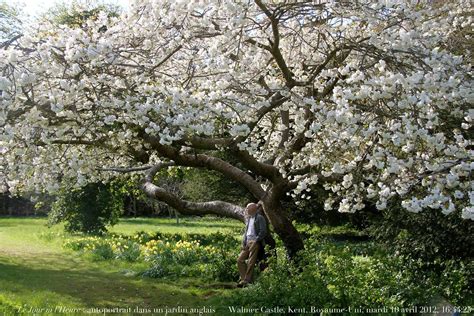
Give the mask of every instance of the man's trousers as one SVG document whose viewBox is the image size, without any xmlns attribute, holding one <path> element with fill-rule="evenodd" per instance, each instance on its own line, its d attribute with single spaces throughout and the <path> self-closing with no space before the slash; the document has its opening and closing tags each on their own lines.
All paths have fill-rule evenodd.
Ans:
<svg viewBox="0 0 474 316">
<path fill-rule="evenodd" d="M 238 258 L 237 263 L 240 275 L 240 279 L 245 282 L 252 282 L 252 275 L 255 264 L 257 260 L 258 254 L 260 250 L 260 243 L 255 240 L 249 240 L 245 246 L 242 250 Z M 248 259 L 247 263 L 244 261 Z"/>
</svg>

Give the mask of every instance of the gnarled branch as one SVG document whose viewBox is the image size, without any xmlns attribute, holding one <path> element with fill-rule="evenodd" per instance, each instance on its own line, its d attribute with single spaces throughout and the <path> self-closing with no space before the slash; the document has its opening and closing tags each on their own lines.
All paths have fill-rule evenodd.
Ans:
<svg viewBox="0 0 474 316">
<path fill-rule="evenodd" d="M 153 149 L 157 151 L 162 157 L 172 160 L 178 165 L 185 166 L 206 168 L 217 171 L 235 181 L 241 184 L 255 197 L 259 199 L 265 192 L 257 181 L 254 180 L 250 175 L 229 163 L 219 158 L 204 154 L 188 154 L 180 152 L 180 150 L 172 146 L 161 144 L 159 137 L 148 135 L 144 130 L 140 130 L 139 135 L 144 140 L 151 145 Z"/>
<path fill-rule="evenodd" d="M 233 218 L 244 222 L 244 209 L 236 205 L 222 201 L 198 202 L 193 202 L 181 199 L 176 195 L 153 183 L 153 178 L 159 170 L 174 165 L 174 162 L 167 162 L 165 163 L 159 163 L 148 170 L 141 184 L 142 190 L 150 197 L 164 202 L 178 211 L 179 213 L 189 215 L 198 215 L 213 214 L 221 216 Z"/>
</svg>

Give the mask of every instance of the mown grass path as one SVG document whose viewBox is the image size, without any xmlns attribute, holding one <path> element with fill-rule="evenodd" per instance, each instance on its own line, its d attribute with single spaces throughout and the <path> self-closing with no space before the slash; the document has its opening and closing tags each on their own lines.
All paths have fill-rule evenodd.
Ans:
<svg viewBox="0 0 474 316">
<path fill-rule="evenodd" d="M 76 308 L 131 308 L 132 312 L 136 307 L 146 311 L 156 308 L 201 307 L 217 308 L 221 297 L 229 293 L 230 284 L 211 284 L 198 279 L 160 280 L 139 277 L 135 273 L 144 268 L 143 263 L 131 263 L 116 261 L 95 262 L 88 260 L 73 252 L 65 250 L 61 246 L 64 239 L 57 236 L 62 234 L 62 227 L 46 228 L 46 219 L 16 218 L 0 218 L 0 313 L 12 313 L 21 308 L 23 312 L 36 311 L 44 311 L 48 308 L 55 310 L 59 307 Z M 230 221 L 214 222 L 186 219 L 179 224 L 167 219 L 127 219 L 112 229 L 113 232 L 132 233 L 140 230 L 147 231 L 209 233 L 218 231 L 231 233 L 240 227 L 239 223 Z"/>
</svg>

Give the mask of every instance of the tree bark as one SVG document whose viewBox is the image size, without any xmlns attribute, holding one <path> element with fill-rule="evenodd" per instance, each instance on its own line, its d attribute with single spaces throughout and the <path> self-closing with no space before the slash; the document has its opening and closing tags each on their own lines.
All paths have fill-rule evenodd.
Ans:
<svg viewBox="0 0 474 316">
<path fill-rule="evenodd" d="M 222 201 L 200 202 L 192 202 L 183 200 L 176 195 L 154 184 L 153 183 L 153 178 L 160 169 L 175 165 L 173 161 L 166 163 L 161 163 L 149 169 L 146 173 L 141 185 L 142 190 L 150 197 L 164 202 L 178 211 L 183 214 L 190 215 L 200 215 L 213 214 L 225 217 L 233 218 L 245 222 L 245 213 L 244 208 L 233 204 Z M 273 228 L 276 233 L 282 240 L 286 249 L 289 258 L 293 259 L 299 250 L 304 249 L 304 245 L 300 235 L 292 223 L 286 216 L 281 204 L 280 200 L 282 192 L 281 186 L 269 191 L 269 193 L 259 197 L 263 201 L 264 214 L 269 223 Z M 269 236 L 266 240 L 269 242 L 269 246 L 273 248 L 275 244 L 273 237 Z"/>
<path fill-rule="evenodd" d="M 304 244 L 302 239 L 299 233 L 296 229 L 292 223 L 286 216 L 284 210 L 282 206 L 279 198 L 270 195 L 263 199 L 263 207 L 266 215 L 270 223 L 273 227 L 276 233 L 281 239 L 287 251 L 287 254 L 290 259 L 294 259 L 298 252 L 299 251 L 304 249 Z"/>
<path fill-rule="evenodd" d="M 178 211 L 183 214 L 190 215 L 198 215 L 213 214 L 236 219 L 244 222 L 244 209 L 236 205 L 222 201 L 198 202 L 193 202 L 182 199 L 173 193 L 168 191 L 163 188 L 153 184 L 153 178 L 160 169 L 175 165 L 172 161 L 167 163 L 160 163 L 148 170 L 141 184 L 141 188 L 147 196 L 164 202 Z"/>
</svg>

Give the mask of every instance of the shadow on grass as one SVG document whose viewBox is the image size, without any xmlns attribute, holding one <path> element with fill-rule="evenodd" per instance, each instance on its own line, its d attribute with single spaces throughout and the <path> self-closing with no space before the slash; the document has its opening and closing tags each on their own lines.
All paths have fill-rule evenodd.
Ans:
<svg viewBox="0 0 474 316">
<path fill-rule="evenodd" d="M 98 270 L 80 268 L 74 269 L 75 263 L 69 262 L 54 264 L 56 258 L 53 256 L 48 259 L 36 258 L 25 265 L 10 262 L 0 258 L 0 293 L 8 293 L 18 301 L 31 305 L 35 303 L 46 301 L 46 304 L 65 304 L 61 299 L 88 307 L 120 307 L 139 306 L 152 308 L 157 306 L 174 305 L 200 305 L 201 298 L 197 295 L 170 284 L 151 282 L 145 279 L 129 278 L 116 273 L 109 273 Z M 59 261 L 64 261 L 64 257 L 58 256 Z M 37 265 L 32 266 L 32 262 Z"/>
</svg>

